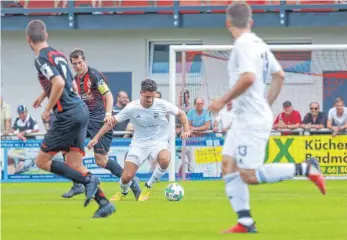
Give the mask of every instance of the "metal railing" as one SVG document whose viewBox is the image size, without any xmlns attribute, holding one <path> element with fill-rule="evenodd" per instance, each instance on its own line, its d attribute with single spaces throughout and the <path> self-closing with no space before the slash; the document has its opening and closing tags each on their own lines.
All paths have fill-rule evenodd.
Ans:
<svg viewBox="0 0 347 240">
<path fill-rule="evenodd" d="M 174 1 L 173 6 L 152 6 L 140 7 L 136 6 L 132 7 L 75 7 L 75 1 L 68 1 L 68 8 L 26 8 L 28 9 L 20 8 L 2 8 L 1 13 L 2 17 L 8 17 L 5 15 L 23 14 L 56 13 L 67 15 L 69 28 L 73 29 L 77 27 L 75 23 L 75 19 L 76 15 L 90 13 L 88 14 L 105 12 L 110 13 L 115 13 L 119 12 L 134 13 L 139 12 L 154 14 L 152 13 L 168 12 L 172 14 L 173 18 L 173 25 L 180 28 L 180 20 L 179 16 L 185 11 L 195 11 L 205 13 L 210 13 L 214 11 L 225 11 L 227 5 L 215 6 L 183 6 L 179 4 L 179 1 Z M 332 4 L 325 4 L 319 5 L 315 4 L 309 5 L 297 5 L 287 4 L 286 1 L 280 1 L 280 4 L 260 5 L 252 5 L 252 10 L 263 10 L 266 12 L 277 12 L 279 15 L 279 21 L 282 26 L 287 26 L 287 13 L 298 10 L 323 9 L 333 9 L 337 11 L 343 11 L 347 10 L 347 4 L 340 3 Z"/>
</svg>

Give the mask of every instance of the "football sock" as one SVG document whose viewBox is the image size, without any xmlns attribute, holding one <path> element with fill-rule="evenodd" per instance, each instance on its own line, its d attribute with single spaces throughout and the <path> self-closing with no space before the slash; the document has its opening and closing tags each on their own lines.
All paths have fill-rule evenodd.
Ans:
<svg viewBox="0 0 347 240">
<path fill-rule="evenodd" d="M 122 177 L 120 180 L 120 186 L 122 190 L 122 192 L 124 195 L 128 194 L 130 186 L 132 182 L 131 180 L 129 183 L 125 184 L 122 182 Z"/>
<path fill-rule="evenodd" d="M 102 206 L 106 205 L 109 201 L 108 200 L 105 196 L 103 192 L 99 187 L 96 193 L 94 198 L 97 203 L 101 206 Z"/>
<path fill-rule="evenodd" d="M 232 208 L 238 216 L 238 222 L 246 226 L 251 226 L 254 222 L 251 215 L 250 210 L 250 199 L 248 186 L 241 178 L 239 172 L 228 174 L 223 177 L 225 184 L 226 193 Z"/>
<path fill-rule="evenodd" d="M 305 163 L 296 164 L 292 163 L 279 163 L 277 164 L 266 164 L 262 166 L 256 170 L 256 176 L 258 183 L 273 183 L 289 179 L 291 179 L 295 176 L 301 176 L 306 175 L 307 169 L 307 164 Z"/>
<path fill-rule="evenodd" d="M 90 174 L 84 175 L 86 176 L 83 175 L 79 172 L 71 168 L 66 164 L 62 162 L 54 161 L 52 161 L 51 168 L 51 172 L 55 174 L 59 175 L 72 180 L 75 182 L 85 184 L 89 183 L 90 179 Z"/>
<path fill-rule="evenodd" d="M 123 169 L 116 161 L 108 159 L 108 161 L 105 167 L 107 169 L 114 175 L 118 177 L 119 178 L 121 177 L 123 170 Z"/>
<path fill-rule="evenodd" d="M 166 170 L 164 170 L 158 165 L 155 169 L 151 177 L 146 183 L 147 186 L 150 187 L 151 187 L 153 183 L 158 182 L 161 178 L 166 172 Z"/>
</svg>

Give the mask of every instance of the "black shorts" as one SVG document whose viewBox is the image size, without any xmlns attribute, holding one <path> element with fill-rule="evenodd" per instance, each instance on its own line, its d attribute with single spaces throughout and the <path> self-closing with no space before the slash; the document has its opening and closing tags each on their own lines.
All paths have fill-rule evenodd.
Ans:
<svg viewBox="0 0 347 240">
<path fill-rule="evenodd" d="M 112 141 L 113 132 L 112 129 L 111 130 L 101 137 L 97 144 L 94 147 L 94 153 L 96 153 L 106 155 L 108 152 L 110 148 Z M 90 120 L 88 125 L 87 132 L 87 138 L 93 139 L 95 136 L 103 126 L 104 124 L 103 120 L 96 120 L 92 119 L 94 120 Z"/>
<path fill-rule="evenodd" d="M 56 114 L 56 118 L 51 127 L 45 135 L 41 145 L 41 151 L 54 155 L 58 152 L 68 152 L 72 150 L 81 152 L 84 155 L 85 140 L 89 118 L 89 111 L 86 105 L 83 104 L 74 108 L 61 113 Z"/>
</svg>

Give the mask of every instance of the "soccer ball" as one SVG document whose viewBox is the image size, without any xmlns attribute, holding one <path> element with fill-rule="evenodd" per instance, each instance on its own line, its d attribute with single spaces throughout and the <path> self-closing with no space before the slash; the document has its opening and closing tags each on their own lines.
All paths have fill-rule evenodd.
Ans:
<svg viewBox="0 0 347 240">
<path fill-rule="evenodd" d="M 164 193 L 166 198 L 170 201 L 179 201 L 183 198 L 184 194 L 184 189 L 180 184 L 176 183 L 171 183 L 165 188 Z"/>
</svg>

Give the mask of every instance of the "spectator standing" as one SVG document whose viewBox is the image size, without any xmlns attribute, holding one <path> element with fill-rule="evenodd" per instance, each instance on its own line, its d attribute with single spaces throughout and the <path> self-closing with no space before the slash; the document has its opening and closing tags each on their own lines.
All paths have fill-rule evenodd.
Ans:
<svg viewBox="0 0 347 240">
<path fill-rule="evenodd" d="M 229 130 L 232 124 L 233 115 L 232 108 L 232 103 L 231 101 L 225 105 L 227 106 L 221 110 L 218 114 L 214 122 L 214 126 L 213 131 L 216 132 L 220 131 L 224 134 Z"/>
<path fill-rule="evenodd" d="M 190 129 L 193 134 L 198 135 L 210 129 L 211 125 L 211 118 L 210 114 L 207 109 L 204 108 L 204 99 L 200 98 L 196 98 L 194 101 L 194 108 L 190 110 L 189 111 L 187 115 L 188 120 Z"/>
</svg>

